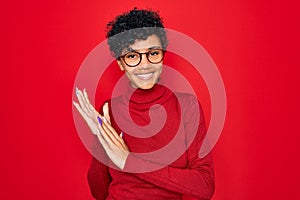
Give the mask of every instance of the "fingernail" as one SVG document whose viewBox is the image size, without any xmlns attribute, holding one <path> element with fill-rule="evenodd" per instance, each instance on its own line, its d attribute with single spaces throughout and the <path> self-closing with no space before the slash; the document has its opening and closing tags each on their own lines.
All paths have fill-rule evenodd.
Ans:
<svg viewBox="0 0 300 200">
<path fill-rule="evenodd" d="M 106 124 L 107 121 L 106 118 L 104 116 L 103 120 Z"/>
<path fill-rule="evenodd" d="M 76 94 L 77 96 L 78 94 L 78 90 L 77 86 L 75 90 Z"/>
<path fill-rule="evenodd" d="M 120 135 L 121 138 L 123 138 L 123 132 L 121 132 Z"/>
<path fill-rule="evenodd" d="M 98 115 L 97 117 L 98 121 L 101 126 L 102 126 L 102 121 L 100 117 Z"/>
</svg>

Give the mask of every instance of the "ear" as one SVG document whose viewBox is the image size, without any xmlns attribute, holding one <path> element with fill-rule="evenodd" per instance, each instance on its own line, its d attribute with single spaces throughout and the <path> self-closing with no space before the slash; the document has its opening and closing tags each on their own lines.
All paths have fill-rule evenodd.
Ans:
<svg viewBox="0 0 300 200">
<path fill-rule="evenodd" d="M 117 62 L 121 70 L 124 71 L 125 70 L 123 66 L 121 61 L 119 60 L 117 60 Z"/>
</svg>

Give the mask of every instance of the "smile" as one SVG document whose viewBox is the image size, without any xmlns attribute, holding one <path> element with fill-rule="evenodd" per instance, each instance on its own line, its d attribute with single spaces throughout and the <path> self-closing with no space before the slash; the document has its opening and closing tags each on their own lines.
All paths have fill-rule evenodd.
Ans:
<svg viewBox="0 0 300 200">
<path fill-rule="evenodd" d="M 145 80 L 151 79 L 153 76 L 154 72 L 150 73 L 144 74 L 139 74 L 135 75 L 140 79 Z"/>
</svg>

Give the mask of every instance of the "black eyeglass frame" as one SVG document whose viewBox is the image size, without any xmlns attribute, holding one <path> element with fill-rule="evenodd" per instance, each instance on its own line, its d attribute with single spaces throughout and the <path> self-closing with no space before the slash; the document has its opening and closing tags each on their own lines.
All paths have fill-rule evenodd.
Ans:
<svg viewBox="0 0 300 200">
<path fill-rule="evenodd" d="M 146 52 L 142 53 L 135 51 L 131 51 L 123 55 L 118 57 L 118 59 L 119 59 L 123 58 L 122 59 L 127 66 L 130 67 L 135 67 L 139 65 L 141 63 L 142 59 L 142 55 L 145 54 L 146 54 L 146 57 L 149 62 L 153 64 L 157 64 L 163 61 L 166 51 L 167 50 L 162 49 L 154 48 L 156 49 L 152 49 Z M 135 65 L 130 65 L 127 63 L 126 62 L 124 58 L 128 53 L 135 53 L 139 54 L 139 58 L 140 58 L 139 62 Z M 162 56 L 161 60 L 157 62 L 153 62 L 148 59 L 150 58 L 148 58 L 150 53 L 155 50 L 161 50 L 163 55 Z"/>
</svg>

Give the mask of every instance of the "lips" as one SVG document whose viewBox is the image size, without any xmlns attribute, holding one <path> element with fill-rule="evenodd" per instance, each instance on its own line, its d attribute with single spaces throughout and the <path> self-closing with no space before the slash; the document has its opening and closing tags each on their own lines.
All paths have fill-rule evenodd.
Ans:
<svg viewBox="0 0 300 200">
<path fill-rule="evenodd" d="M 140 74 L 135 75 L 140 79 L 145 80 L 151 79 L 153 76 L 154 72 L 150 72 L 152 73 Z"/>
</svg>

